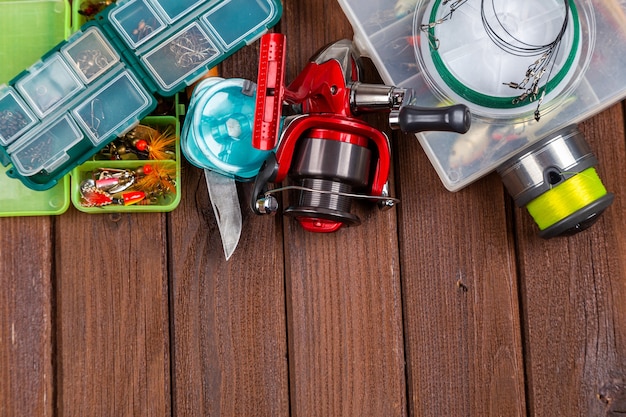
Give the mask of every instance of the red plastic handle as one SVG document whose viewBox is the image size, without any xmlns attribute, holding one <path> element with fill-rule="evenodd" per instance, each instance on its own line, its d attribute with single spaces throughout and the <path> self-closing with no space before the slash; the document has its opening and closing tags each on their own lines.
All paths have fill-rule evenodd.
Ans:
<svg viewBox="0 0 626 417">
<path fill-rule="evenodd" d="M 262 150 L 273 150 L 278 140 L 284 93 L 285 51 L 286 36 L 276 33 L 268 33 L 261 38 L 259 68 L 258 72 L 256 104 L 252 143 L 255 148 Z"/>
</svg>

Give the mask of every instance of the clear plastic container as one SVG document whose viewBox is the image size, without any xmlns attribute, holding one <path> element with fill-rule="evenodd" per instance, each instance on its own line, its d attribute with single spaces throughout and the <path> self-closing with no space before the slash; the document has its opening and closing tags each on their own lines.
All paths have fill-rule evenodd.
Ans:
<svg viewBox="0 0 626 417">
<path fill-rule="evenodd" d="M 7 88 L 5 91 L 0 93 L 0 144 L 6 146 L 12 143 L 18 137 L 37 123 L 36 117 L 29 111 L 27 106 L 11 88 Z"/>
<path fill-rule="evenodd" d="M 153 102 L 153 98 L 129 71 L 123 71 L 97 90 L 72 111 L 76 118 L 87 133 L 96 147 L 105 141 L 109 141 L 113 137 L 119 136 L 134 126 L 151 106 Z"/>
<path fill-rule="evenodd" d="M 152 5 L 160 11 L 164 15 L 167 22 L 171 23 L 176 21 L 188 13 L 195 8 L 207 2 L 204 0 L 163 0 L 159 1 L 153 0 L 149 0 Z"/>
<path fill-rule="evenodd" d="M 97 27 L 92 27 L 83 32 L 79 33 L 72 41 L 61 48 L 61 52 L 66 59 L 85 83 L 89 84 L 120 61 L 119 56 Z"/>
<path fill-rule="evenodd" d="M 531 75 L 526 79 L 526 71 L 544 72 L 537 86 L 537 97 L 546 87 L 546 94 L 540 107 L 541 117 L 560 105 L 578 84 L 589 64 L 594 41 L 595 23 L 580 6 L 571 8 L 565 21 L 563 2 L 549 1 L 504 2 L 500 0 L 496 14 L 491 6 L 481 10 L 480 3 L 468 2 L 457 9 L 448 21 L 434 24 L 450 12 L 450 7 L 438 2 L 431 2 L 416 14 L 414 29 L 418 31 L 415 49 L 420 69 L 435 95 L 442 100 L 451 100 L 467 103 L 475 116 L 487 122 L 509 122 L 521 119 L 527 121 L 533 118 L 539 97 L 519 99 L 534 79 Z M 561 40 L 555 50 L 553 64 L 548 64 L 548 48 L 539 48 L 556 40 L 558 34 Z M 512 83 L 521 84 L 525 78 L 527 88 L 511 88 Z M 482 24 L 483 20 L 490 25 L 488 31 Z M 418 25 L 429 26 L 419 30 Z"/>
<path fill-rule="evenodd" d="M 22 176 L 32 176 L 41 172 L 53 172 L 70 158 L 69 151 L 79 142 L 85 137 L 74 121 L 67 115 L 54 123 L 25 137 L 8 149 L 8 151 L 12 156 L 14 166 Z"/>
<path fill-rule="evenodd" d="M 198 23 L 193 23 L 174 37 L 147 54 L 142 58 L 145 65 L 163 89 L 172 89 L 184 79 L 196 72 L 198 68 L 205 66 L 216 57 L 220 55 L 219 51 L 211 40 L 206 31 L 202 29 Z"/>
<path fill-rule="evenodd" d="M 22 77 L 16 84 L 16 88 L 27 101 L 32 109 L 42 118 L 49 114 L 73 97 L 85 87 L 82 83 L 59 54 L 54 54 L 43 62 L 36 64 L 29 68 L 28 75 Z"/>
<path fill-rule="evenodd" d="M 116 27 L 131 49 L 135 49 L 149 40 L 166 28 L 166 25 L 153 8 L 146 1 L 140 0 L 128 2 L 112 9 L 109 19 Z"/>
<path fill-rule="evenodd" d="M 271 3 L 257 0 L 253 1 L 245 0 L 232 0 L 230 1 L 221 3 L 204 15 L 202 19 L 212 31 L 225 50 L 232 48 L 238 44 L 250 42 L 250 32 L 251 28 L 255 31 L 268 23 L 270 18 L 277 12 Z M 234 25 L 231 23 L 238 20 L 249 22 L 244 25 Z"/>
<path fill-rule="evenodd" d="M 202 77 L 208 70 L 239 49 L 257 39 L 281 18 L 282 8 L 280 0 L 213 0 L 209 1 L 139 0 L 107 0 L 110 6 L 79 27 L 74 35 L 43 53 L 43 57 L 10 80 L 8 86 L 0 87 L 0 159 L 4 166 L 13 163 L 15 169 L 8 169 L 7 174 L 35 190 L 45 190 L 51 188 L 74 167 L 86 161 L 108 143 L 129 130 L 157 106 L 155 95 L 170 97 Z M 47 132 L 51 135 L 63 126 L 77 128 L 52 148 L 33 162 L 26 157 L 29 148 L 34 149 L 46 140 L 41 132 Z M 74 15 L 77 22 L 82 21 L 80 12 L 90 5 L 84 1 L 77 4 L 79 12 Z"/>
<path fill-rule="evenodd" d="M 411 88 L 415 91 L 414 104 L 426 106 L 460 103 L 468 105 L 473 114 L 472 127 L 465 135 L 447 132 L 425 132 L 416 135 L 446 188 L 454 192 L 493 171 L 506 161 L 534 143 L 569 125 L 579 123 L 624 98 L 626 92 L 626 6 L 616 0 L 569 0 L 569 19 L 553 72 L 541 80 L 540 87 L 549 86 L 541 102 L 541 93 L 529 100 L 513 103 L 523 91 L 511 89 L 506 83 L 522 81 L 529 65 L 540 57 L 532 58 L 529 63 L 491 46 L 481 20 L 480 2 L 467 0 L 448 18 L 449 6 L 457 3 L 438 0 L 399 0 L 395 2 L 380 1 L 363 3 L 357 0 L 338 0 L 353 26 L 355 33 L 355 42 L 363 54 L 370 57 L 387 84 Z M 495 10 L 490 6 L 485 9 L 486 18 L 493 23 L 494 32 L 503 38 L 513 35 L 532 44 L 544 43 L 555 36 L 565 16 L 563 2 L 555 0 L 534 0 L 514 3 L 495 0 Z M 540 121 L 535 121 L 534 114 L 539 103 Z M 482 101 L 484 97 L 479 92 L 494 102 Z"/>
<path fill-rule="evenodd" d="M 141 57 L 141 62 L 145 69 L 156 82 L 161 94 L 179 90 L 183 87 L 196 81 L 205 73 L 206 69 L 214 66 L 233 52 L 257 39 L 275 22 L 281 11 L 280 3 L 269 0 L 237 0 L 201 2 L 195 1 L 176 2 L 172 0 L 149 0 L 168 27 L 164 32 L 137 49 L 137 55 Z M 133 16 L 133 21 L 148 22 L 147 17 Z M 113 21 L 120 18 L 114 11 L 110 13 Z M 173 27 L 177 28 L 176 32 L 171 31 Z M 138 23 L 134 23 L 135 30 Z"/>
</svg>

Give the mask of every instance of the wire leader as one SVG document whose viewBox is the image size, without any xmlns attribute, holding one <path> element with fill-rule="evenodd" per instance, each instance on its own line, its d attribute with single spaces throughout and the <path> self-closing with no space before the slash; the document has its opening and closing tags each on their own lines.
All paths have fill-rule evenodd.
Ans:
<svg viewBox="0 0 626 417">
<path fill-rule="evenodd" d="M 539 57 L 527 67 L 524 77 L 521 81 L 504 82 L 503 84 L 517 90 L 523 90 L 521 94 L 512 100 L 514 105 L 527 100 L 531 102 L 537 101 L 537 106 L 534 115 L 536 121 L 540 121 L 541 115 L 540 107 L 547 92 L 548 82 L 551 78 L 565 33 L 566 33 L 569 22 L 570 9 L 569 0 L 563 0 L 564 12 L 564 18 L 558 33 L 551 42 L 544 44 L 533 44 L 525 41 L 513 35 L 500 18 L 496 9 L 495 0 L 490 0 L 490 7 L 493 17 L 487 13 L 488 6 L 486 0 L 481 0 L 480 11 L 482 25 L 487 35 L 494 45 L 510 55 L 521 57 Z M 420 25 L 420 30 L 428 34 L 432 48 L 437 50 L 441 43 L 432 30 L 437 26 L 451 19 L 455 11 L 469 0 L 445 0 L 440 3 L 444 6 L 450 3 L 450 9 L 441 17 L 426 24 Z M 541 81 L 544 77 L 547 81 L 541 86 Z"/>
</svg>

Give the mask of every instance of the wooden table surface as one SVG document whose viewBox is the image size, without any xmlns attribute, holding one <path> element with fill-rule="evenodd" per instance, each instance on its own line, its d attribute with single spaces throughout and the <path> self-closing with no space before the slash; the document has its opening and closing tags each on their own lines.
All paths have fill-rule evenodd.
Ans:
<svg viewBox="0 0 626 417">
<path fill-rule="evenodd" d="M 328 235 L 306 233 L 292 219 L 258 217 L 244 209 L 243 236 L 231 261 L 226 262 L 201 171 L 184 163 L 181 205 L 172 213 L 87 215 L 73 208 L 59 217 L 0 218 L 0 416 L 479 416 L 617 416 L 626 413 L 626 148 L 622 102 L 580 125 L 600 162 L 598 170 L 607 188 L 617 195 L 613 205 L 592 228 L 574 237 L 542 240 L 527 210 L 516 208 L 494 173 L 455 194 L 445 190 L 415 138 L 393 134 L 393 193 L 403 202 L 387 213 L 363 204 L 356 209 L 364 224 Z M 288 81 L 293 79 L 319 47 L 353 33 L 336 0 L 284 0 L 284 17 L 276 28 L 288 38 Z M 257 44 L 243 49 L 220 66 L 223 76 L 256 79 Z"/>
</svg>

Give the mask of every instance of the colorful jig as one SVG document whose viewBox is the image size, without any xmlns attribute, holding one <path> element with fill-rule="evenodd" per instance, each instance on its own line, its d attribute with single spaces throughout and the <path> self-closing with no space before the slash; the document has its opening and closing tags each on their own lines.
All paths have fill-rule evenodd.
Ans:
<svg viewBox="0 0 626 417">
<path fill-rule="evenodd" d="M 175 178 L 176 170 L 175 166 L 167 167 L 160 164 L 147 164 L 134 170 L 124 169 L 101 168 L 94 171 L 92 177 L 80 182 L 81 204 L 86 207 L 101 207 L 112 204 L 122 204 L 126 206 L 143 202 L 142 204 L 156 204 L 159 198 L 167 195 L 176 193 Z"/>
<path fill-rule="evenodd" d="M 171 160 L 175 159 L 175 144 L 178 137 L 169 130 L 162 132 L 148 126 L 140 124 L 123 136 L 119 138 L 107 146 L 101 151 L 101 155 L 106 156 L 112 160 L 119 160 L 136 158 L 142 160 Z"/>
</svg>

